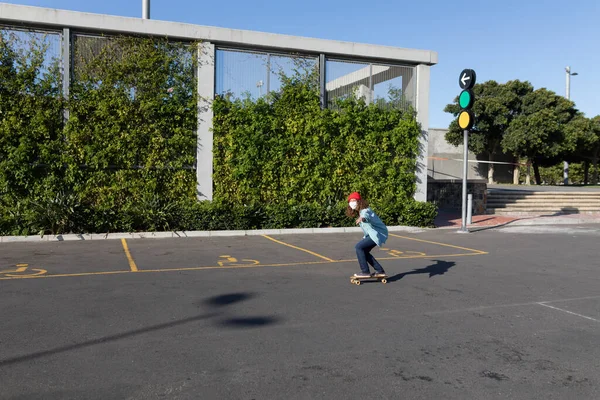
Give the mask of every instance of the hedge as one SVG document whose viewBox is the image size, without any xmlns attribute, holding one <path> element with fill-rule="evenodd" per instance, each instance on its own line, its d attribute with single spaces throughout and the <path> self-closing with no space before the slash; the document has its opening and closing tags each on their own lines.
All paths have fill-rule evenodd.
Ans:
<svg viewBox="0 0 600 400">
<path fill-rule="evenodd" d="M 75 38 L 74 70 L 69 99 L 62 98 L 59 60 L 49 58 L 49 43 L 40 33 L 25 37 L 3 30 L 0 47 L 0 234 L 16 235 L 129 231 L 202 230 L 348 226 L 354 225 L 344 214 L 346 194 L 356 190 L 364 194 L 387 224 L 431 226 L 437 211 L 433 204 L 414 202 L 416 159 L 420 129 L 412 112 L 372 105 L 350 98 L 339 101 L 335 109 L 321 110 L 314 70 L 300 70 L 290 77 L 282 76 L 282 90 L 257 100 L 220 97 L 214 100 L 214 201 L 197 201 L 195 167 L 197 118 L 196 43 L 175 43 L 162 39 L 116 37 L 103 39 Z"/>
</svg>

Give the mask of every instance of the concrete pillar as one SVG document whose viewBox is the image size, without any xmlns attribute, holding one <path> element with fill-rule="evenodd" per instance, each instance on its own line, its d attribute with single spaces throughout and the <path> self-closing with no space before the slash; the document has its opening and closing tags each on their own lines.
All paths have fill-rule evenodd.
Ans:
<svg viewBox="0 0 600 400">
<path fill-rule="evenodd" d="M 204 42 L 199 44 L 198 55 L 198 113 L 197 148 L 196 173 L 197 173 L 197 198 L 200 200 L 213 200 L 213 135 L 212 131 L 213 115 L 212 105 L 215 93 L 215 46 L 211 43 Z"/>
<path fill-rule="evenodd" d="M 72 60 L 71 53 L 71 34 L 69 28 L 64 28 L 62 32 L 61 64 L 62 68 L 62 86 L 63 98 L 68 99 L 70 95 L 71 71 L 71 64 Z M 69 110 L 65 107 L 63 112 L 64 118 L 65 123 L 69 120 Z"/>
<path fill-rule="evenodd" d="M 319 68 L 320 90 L 320 98 L 321 108 L 323 109 L 327 108 L 327 96 L 326 81 L 327 83 L 326 76 L 326 58 L 324 54 L 319 54 Z"/>
<path fill-rule="evenodd" d="M 402 93 L 404 96 L 405 100 L 409 101 L 412 105 L 416 107 L 415 100 L 416 82 L 416 78 L 415 69 L 410 68 L 402 68 Z"/>
<path fill-rule="evenodd" d="M 415 200 L 423 202 L 427 200 L 427 159 L 428 155 L 429 105 L 430 75 L 430 66 L 421 64 L 416 67 L 416 92 L 415 107 L 417 114 L 417 120 L 421 126 L 421 134 L 419 137 L 419 152 L 417 158 L 416 178 L 417 188 L 414 196 Z"/>
</svg>

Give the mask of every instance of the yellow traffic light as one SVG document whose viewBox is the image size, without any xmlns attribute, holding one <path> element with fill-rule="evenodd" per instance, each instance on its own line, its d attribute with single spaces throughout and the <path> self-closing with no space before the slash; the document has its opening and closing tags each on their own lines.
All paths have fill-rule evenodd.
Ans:
<svg viewBox="0 0 600 400">
<path fill-rule="evenodd" d="M 473 113 L 469 110 L 462 110 L 459 115 L 458 119 L 458 123 L 460 128 L 466 130 L 470 129 L 473 125 L 474 119 Z"/>
</svg>

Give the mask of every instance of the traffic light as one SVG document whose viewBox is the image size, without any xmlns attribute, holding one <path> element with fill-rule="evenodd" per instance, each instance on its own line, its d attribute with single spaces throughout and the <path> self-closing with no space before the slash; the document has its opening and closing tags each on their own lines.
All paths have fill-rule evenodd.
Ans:
<svg viewBox="0 0 600 400">
<path fill-rule="evenodd" d="M 473 92 L 471 89 L 475 85 L 476 79 L 476 74 L 474 70 L 470 69 L 464 69 L 459 76 L 459 85 L 463 90 L 459 96 L 459 105 L 461 109 L 458 116 L 458 123 L 460 128 L 464 130 L 470 130 L 474 123 L 474 116 L 471 110 L 475 97 Z"/>
</svg>

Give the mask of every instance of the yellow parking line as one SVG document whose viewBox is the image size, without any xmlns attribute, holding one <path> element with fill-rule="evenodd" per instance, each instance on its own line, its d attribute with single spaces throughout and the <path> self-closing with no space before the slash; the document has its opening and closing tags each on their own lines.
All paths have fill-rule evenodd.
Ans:
<svg viewBox="0 0 600 400">
<path fill-rule="evenodd" d="M 138 272 L 138 269 L 132 257 L 125 238 L 122 238 L 121 241 L 127 258 L 129 263 L 130 268 L 132 272 Z"/>
<path fill-rule="evenodd" d="M 262 236 L 272 241 L 286 246 L 292 248 L 305 252 L 331 262 L 335 262 L 334 260 L 319 254 L 306 249 L 301 248 L 281 241 L 275 239 L 267 235 Z"/>
<path fill-rule="evenodd" d="M 392 236 L 399 238 L 416 241 L 426 243 L 434 244 L 447 247 L 453 248 L 470 251 L 474 252 L 478 254 L 488 254 L 488 252 L 483 251 L 469 248 L 452 245 L 444 243 L 437 242 L 420 239 L 409 237 L 402 236 L 390 233 L 389 235 Z"/>
<path fill-rule="evenodd" d="M 76 277 L 102 275 L 109 275 L 135 273 L 151 273 L 191 271 L 195 271 L 215 269 L 232 269 L 249 268 L 272 267 L 282 267 L 310 265 L 356 262 L 356 259 L 338 260 L 333 260 L 329 259 L 326 261 L 317 261 L 273 264 L 256 264 L 225 266 L 209 266 L 193 267 L 173 268 L 153 269 L 134 271 L 135 270 L 123 271 L 115 271 L 95 272 L 83 273 L 61 274 L 14 277 L 6 277 L 0 278 L 0 280 L 31 279 L 41 279 L 63 277 Z M 430 259 L 445 257 L 457 257 L 481 255 L 485 253 L 467 253 L 451 254 L 429 255 L 419 255 L 400 257 L 391 257 L 377 258 L 380 260 L 384 260 L 415 259 L 419 258 Z"/>
<path fill-rule="evenodd" d="M 254 264 L 231 266 L 210 266 L 194 267 L 172 268 L 155 269 L 153 270 L 148 269 L 136 271 L 115 271 L 95 272 L 83 273 L 61 274 L 28 276 L 5 278 L 0 278 L 0 280 L 29 279 L 40 278 L 72 277 L 99 275 L 103 275 L 126 274 L 135 272 L 140 273 L 174 272 L 189 271 L 196 271 L 214 269 L 234 269 L 247 268 L 270 267 L 279 267 L 304 265 L 325 264 L 332 263 L 327 261 L 315 261 L 311 262 L 301 262 L 277 264 Z"/>
<path fill-rule="evenodd" d="M 451 254 L 429 255 L 420 255 L 408 256 L 386 257 L 375 257 L 379 260 L 388 260 L 409 259 L 413 259 L 422 258 L 429 259 L 445 257 L 459 257 L 470 256 L 483 255 L 488 253 L 459 253 L 455 254 Z M 349 260 L 342 260 L 345 261 L 351 261 Z"/>
<path fill-rule="evenodd" d="M 29 279 L 49 278 L 64 277 L 74 277 L 85 276 L 102 275 L 106 275 L 123 274 L 132 273 L 132 271 L 129 270 L 125 271 L 108 271 L 100 272 L 78 273 L 63 274 L 41 275 L 32 275 L 28 276 L 12 277 L 0 278 L 0 280 L 6 280 Z"/>
<path fill-rule="evenodd" d="M 172 268 L 158 269 L 150 270 L 146 270 L 139 271 L 144 273 L 149 272 L 159 272 L 182 271 L 193 271 L 213 269 L 236 269 L 249 268 L 272 267 L 279 267 L 294 266 L 307 265 L 324 264 L 328 264 L 332 262 L 318 261 L 313 261 L 311 262 L 282 263 L 280 264 L 250 264 L 246 265 L 226 266 L 212 266 L 194 267 Z"/>
</svg>

